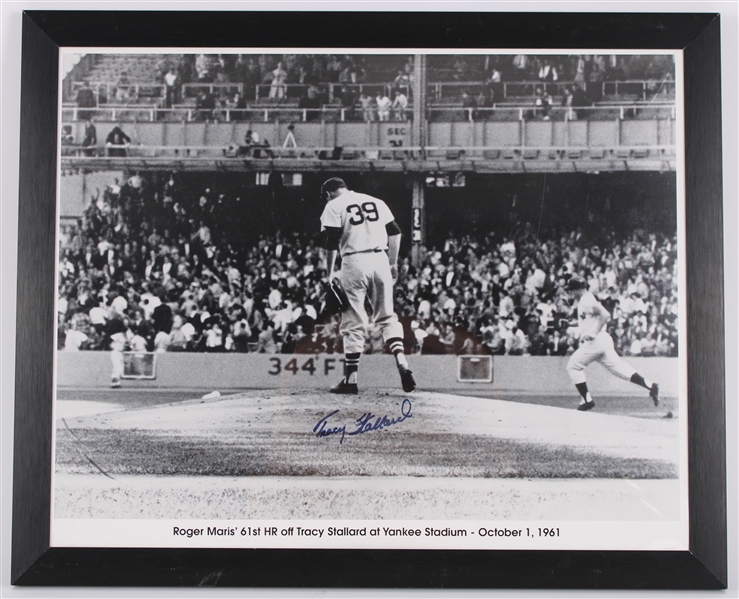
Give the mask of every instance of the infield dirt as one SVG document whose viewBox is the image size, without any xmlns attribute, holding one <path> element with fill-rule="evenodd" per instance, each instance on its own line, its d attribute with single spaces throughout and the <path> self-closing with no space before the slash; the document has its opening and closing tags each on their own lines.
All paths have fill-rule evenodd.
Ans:
<svg viewBox="0 0 739 599">
<path fill-rule="evenodd" d="M 406 509 L 418 517 L 520 517 L 546 513 L 549 517 L 598 518 L 629 515 L 629 519 L 676 518 L 679 452 L 677 419 L 639 418 L 429 392 L 406 395 L 394 390 L 371 391 L 355 396 L 338 396 L 310 391 L 287 394 L 243 393 L 210 400 L 191 400 L 157 406 L 74 416 L 57 419 L 55 517 L 162 517 L 161 509 L 187 517 L 246 517 L 304 518 L 386 518 Z M 352 435 L 358 420 L 372 425 L 366 432 Z M 344 431 L 323 437 L 318 433 L 343 427 Z"/>
</svg>

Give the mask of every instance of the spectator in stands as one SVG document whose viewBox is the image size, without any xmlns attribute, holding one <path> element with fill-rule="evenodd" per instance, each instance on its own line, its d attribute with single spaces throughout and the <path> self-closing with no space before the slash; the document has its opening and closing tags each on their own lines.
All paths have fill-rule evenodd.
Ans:
<svg viewBox="0 0 739 599">
<path fill-rule="evenodd" d="M 230 78 L 231 67 L 227 55 L 219 54 L 214 66 L 215 81 L 218 83 L 229 83 L 231 79 Z"/>
<path fill-rule="evenodd" d="M 588 100 L 593 104 L 601 101 L 603 97 L 603 89 L 604 73 L 598 61 L 593 61 L 587 80 L 586 91 Z"/>
<path fill-rule="evenodd" d="M 560 331 L 555 329 L 552 333 L 551 337 L 547 343 L 547 355 L 560 356 L 568 355 L 571 349 L 567 341 L 562 338 Z"/>
<path fill-rule="evenodd" d="M 234 83 L 240 83 L 247 86 L 249 74 L 249 68 L 247 60 L 243 54 L 238 54 L 237 58 L 233 65 L 231 78 Z"/>
<path fill-rule="evenodd" d="M 282 62 L 278 62 L 276 68 L 265 77 L 264 83 L 270 82 L 269 98 L 281 100 L 281 99 L 285 98 L 286 92 L 286 87 L 287 73 L 283 68 Z"/>
<path fill-rule="evenodd" d="M 179 86 L 177 73 L 174 68 L 170 68 L 164 76 L 164 80 L 166 87 L 165 107 L 170 110 L 173 105 L 179 101 Z"/>
<path fill-rule="evenodd" d="M 150 350 L 243 351 L 262 346 L 260 351 L 341 351 L 332 346 L 336 322 L 327 318 L 321 322 L 314 304 L 319 300 L 321 275 L 317 240 L 309 233 L 286 236 L 278 233 L 249 241 L 235 248 L 228 237 L 233 230 L 241 241 L 257 206 L 234 197 L 225 189 L 183 187 L 173 176 L 157 184 L 137 174 L 114 184 L 92 200 L 78 227 L 60 234 L 59 339 L 69 336 L 70 349 L 109 349 L 111 321 L 119 322 L 129 346 L 136 332 Z M 399 310 L 409 344 L 424 352 L 471 352 L 480 348 L 493 354 L 567 354 L 577 346 L 570 323 L 577 320 L 565 283 L 575 272 L 586 279 L 605 307 L 613 313 L 611 325 L 615 347 L 628 354 L 631 350 L 646 355 L 677 355 L 676 239 L 639 231 L 620 236 L 606 227 L 598 231 L 574 229 L 564 236 L 557 230 L 521 225 L 504 238 L 496 228 L 483 234 L 457 237 L 450 231 L 441 249 L 431 248 L 417 268 L 410 267 L 398 286 Z"/>
<path fill-rule="evenodd" d="M 353 83 L 362 83 L 366 81 L 367 77 L 367 72 L 362 62 L 358 63 L 360 64 L 355 64 L 351 74 Z M 363 57 L 359 57 L 361 62 L 362 59 L 363 61 Z"/>
<path fill-rule="evenodd" d="M 374 122 L 376 119 L 376 107 L 375 102 L 373 97 L 369 95 L 362 91 L 359 98 L 359 102 L 362 108 L 363 118 L 364 122 Z"/>
<path fill-rule="evenodd" d="M 213 112 L 216 107 L 216 103 L 215 96 L 207 89 L 203 89 L 198 95 L 196 99 L 196 120 L 209 122 L 213 120 L 214 116 Z"/>
<path fill-rule="evenodd" d="M 544 120 L 550 120 L 550 117 L 552 105 L 552 97 L 541 87 L 537 85 L 536 91 L 534 117 L 540 117 Z"/>
<path fill-rule="evenodd" d="M 403 68 L 404 73 L 408 76 L 410 82 L 412 82 L 415 65 L 415 61 L 413 56 L 409 56 L 406 61 Z"/>
<path fill-rule="evenodd" d="M 338 82 L 338 77 L 343 67 L 340 58 L 336 55 L 329 55 L 326 62 L 327 80 L 330 82 Z"/>
<path fill-rule="evenodd" d="M 471 95 L 469 91 L 465 89 L 462 95 L 462 105 L 463 109 L 462 114 L 462 118 L 465 120 L 473 120 L 477 118 L 477 112 L 478 104 L 476 98 Z"/>
<path fill-rule="evenodd" d="M 396 92 L 402 90 L 407 94 L 410 86 L 410 78 L 408 74 L 403 70 L 398 70 L 397 75 L 393 81 L 392 87 L 392 91 Z"/>
<path fill-rule="evenodd" d="M 490 99 L 490 105 L 503 101 L 504 97 L 504 86 L 502 80 L 502 75 L 500 71 L 494 67 L 489 78 L 484 83 L 489 92 L 488 96 Z"/>
<path fill-rule="evenodd" d="M 577 108 L 581 108 L 586 107 L 592 104 L 589 102 L 584 89 L 578 86 L 573 89 L 573 95 L 572 106 L 576 108 L 575 113 L 576 117 L 579 119 L 587 118 L 587 112 L 582 110 L 577 110 Z"/>
<path fill-rule="evenodd" d="M 573 109 L 575 97 L 572 93 L 572 89 L 569 85 L 565 87 L 562 98 L 562 107 L 567 109 L 565 112 L 565 120 L 570 121 L 577 121 L 577 113 Z"/>
<path fill-rule="evenodd" d="M 127 157 L 127 148 L 130 144 L 131 140 L 129 136 L 117 124 L 109 133 L 106 139 L 107 157 Z"/>
<path fill-rule="evenodd" d="M 236 92 L 232 100 L 226 105 L 230 110 L 230 120 L 237 121 L 245 120 L 246 115 L 245 111 L 247 107 L 246 101 L 240 92 Z"/>
<path fill-rule="evenodd" d="M 478 108 L 493 108 L 493 103 L 492 96 L 490 95 L 489 91 L 485 89 L 481 89 L 480 92 L 476 98 Z M 484 117 L 489 116 L 489 112 L 485 111 L 482 115 Z"/>
<path fill-rule="evenodd" d="M 76 99 L 77 108 L 82 109 L 77 111 L 77 118 L 80 120 L 87 120 L 91 118 L 93 113 L 91 110 L 83 110 L 96 107 L 96 100 L 94 92 L 90 87 L 88 81 L 84 81 L 82 86 L 78 91 Z"/>
<path fill-rule="evenodd" d="M 307 88 L 305 93 L 299 101 L 298 107 L 301 109 L 306 110 L 305 120 L 309 122 L 318 120 L 320 119 L 320 115 L 319 111 L 322 106 L 318 91 L 318 88 L 312 85 Z"/>
<path fill-rule="evenodd" d="M 454 80 L 459 82 L 463 82 L 467 81 L 468 77 L 468 64 L 466 60 L 461 56 L 456 56 L 453 68 L 453 76 Z"/>
<path fill-rule="evenodd" d="M 166 56 L 158 60 L 156 64 L 156 81 L 159 83 L 165 83 L 165 77 L 172 67 L 168 58 Z"/>
<path fill-rule="evenodd" d="M 356 78 L 356 74 L 351 72 L 350 67 L 346 65 L 339 74 L 338 78 L 338 82 L 342 84 L 349 84 L 353 83 L 355 78 Z M 354 74 L 354 79 L 352 78 Z"/>
<path fill-rule="evenodd" d="M 339 97 L 341 106 L 344 110 L 346 120 L 354 120 L 355 116 L 355 109 L 356 97 L 349 87 L 343 84 Z"/>
<path fill-rule="evenodd" d="M 577 58 L 573 80 L 575 82 L 576 86 L 584 90 L 586 86 L 586 61 L 583 55 L 577 57 Z"/>
<path fill-rule="evenodd" d="M 245 135 L 244 145 L 240 147 L 239 155 L 244 156 L 251 156 L 255 158 L 273 157 L 273 153 L 269 149 L 270 145 L 267 139 L 262 140 L 257 132 L 248 129 Z"/>
<path fill-rule="evenodd" d="M 130 82 L 127 71 L 123 71 L 121 75 L 116 83 L 116 101 L 120 103 L 124 103 L 128 101 L 130 97 Z"/>
<path fill-rule="evenodd" d="M 544 82 L 551 82 L 558 81 L 559 77 L 559 74 L 555 66 L 554 66 L 549 58 L 545 58 L 539 70 L 538 77 L 539 81 Z"/>
<path fill-rule="evenodd" d="M 317 81 L 315 78 L 305 65 L 300 65 L 296 73 L 292 82 L 296 84 L 303 85 L 313 85 L 317 83 Z"/>
<path fill-rule="evenodd" d="M 205 54 L 200 54 L 196 56 L 195 67 L 197 78 L 199 83 L 209 83 L 213 81 L 213 75 L 211 71 L 211 62 L 210 57 Z"/>
<path fill-rule="evenodd" d="M 395 120 L 402 121 L 408 120 L 406 111 L 408 107 L 408 98 L 404 91 L 401 89 L 396 92 L 392 105 L 392 112 Z"/>
<path fill-rule="evenodd" d="M 514 56 L 512 60 L 512 65 L 514 69 L 515 73 L 515 78 L 518 80 L 525 79 L 529 61 L 529 56 L 525 54 L 520 54 Z"/>
<path fill-rule="evenodd" d="M 75 143 L 75 137 L 73 133 L 73 126 L 70 124 L 64 124 L 62 127 L 61 142 L 63 146 L 72 145 Z"/>
<path fill-rule="evenodd" d="M 382 122 L 389 120 L 392 103 L 388 97 L 383 90 L 383 91 L 378 92 L 375 102 L 376 102 L 378 120 Z"/>
<path fill-rule="evenodd" d="M 85 122 L 84 138 L 82 144 L 84 148 L 90 148 L 83 151 L 85 156 L 94 156 L 98 153 L 96 149 L 97 143 L 97 133 L 96 128 L 92 119 L 87 119 Z"/>
</svg>

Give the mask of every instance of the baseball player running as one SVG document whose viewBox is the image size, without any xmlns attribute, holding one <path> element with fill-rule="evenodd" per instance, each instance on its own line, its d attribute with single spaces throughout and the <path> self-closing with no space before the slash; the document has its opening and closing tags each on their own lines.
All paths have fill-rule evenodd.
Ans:
<svg viewBox="0 0 739 599">
<path fill-rule="evenodd" d="M 404 392 L 415 390 L 416 384 L 404 353 L 403 339 L 404 333 L 393 308 L 393 286 L 398 276 L 397 264 L 400 245 L 401 232 L 390 210 L 382 200 L 349 190 L 341 178 L 330 178 L 321 187 L 321 195 L 327 202 L 320 220 L 327 254 L 326 259 L 329 284 L 333 279 L 338 251 L 342 257 L 340 280 L 348 300 L 348 307 L 342 312 L 340 329 L 343 339 L 345 358 L 345 374 L 343 379 L 331 389 L 331 393 L 358 394 L 357 380 L 360 356 L 364 348 L 366 330 L 369 320 L 364 302 L 368 299 L 372 309 L 372 319 L 379 325 L 383 339 L 395 357 Z"/>
<path fill-rule="evenodd" d="M 568 281 L 567 288 L 579 299 L 577 308 L 580 343 L 578 350 L 571 356 L 567 366 L 567 372 L 578 390 L 582 398 L 577 410 L 588 411 L 596 406 L 587 386 L 584 370 L 592 361 L 599 361 L 614 375 L 646 388 L 655 405 L 659 405 L 659 389 L 658 384 L 647 380 L 638 373 L 616 353 L 612 339 L 605 328 L 610 318 L 610 314 L 587 288 L 586 281 L 578 277 L 573 277 Z"/>
</svg>

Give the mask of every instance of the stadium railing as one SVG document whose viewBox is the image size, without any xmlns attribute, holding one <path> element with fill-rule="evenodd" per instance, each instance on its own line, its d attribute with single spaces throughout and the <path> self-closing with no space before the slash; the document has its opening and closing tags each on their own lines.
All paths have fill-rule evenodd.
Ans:
<svg viewBox="0 0 739 599">
<path fill-rule="evenodd" d="M 675 82 L 671 80 L 651 80 L 642 80 L 604 81 L 599 83 L 601 95 L 605 97 L 610 96 L 628 96 L 634 99 L 648 100 L 661 96 L 668 98 L 675 98 Z M 534 97 L 537 88 L 541 88 L 547 93 L 553 96 L 562 96 L 565 89 L 579 87 L 580 83 L 573 81 L 509 81 L 490 85 L 502 87 L 503 98 Z M 477 80 L 460 82 L 440 81 L 427 83 L 427 88 L 438 100 L 450 96 L 458 98 L 463 90 L 477 93 L 487 85 L 483 82 Z M 592 81 L 585 83 L 589 86 L 593 85 Z"/>
<path fill-rule="evenodd" d="M 674 158 L 676 151 L 675 145 L 595 146 L 520 146 L 403 146 L 392 148 L 384 146 L 360 147 L 274 147 L 254 146 L 251 150 L 258 150 L 262 160 L 286 159 L 311 161 L 318 160 L 360 160 L 364 161 L 383 160 L 431 160 L 459 161 L 480 159 L 487 160 L 542 160 L 619 159 Z M 216 159 L 241 161 L 255 159 L 254 153 L 238 154 L 237 144 L 226 148 L 219 146 L 158 146 L 130 145 L 125 147 L 128 158 L 154 159 L 158 158 L 198 160 L 211 160 Z M 122 158 L 105 156 L 106 147 L 85 147 L 77 145 L 62 145 L 62 155 L 67 157 L 94 158 L 102 162 L 119 160 Z M 88 152 L 95 152 L 94 156 L 87 156 Z"/>
<path fill-rule="evenodd" d="M 625 120 L 638 117 L 663 118 L 676 119 L 676 107 L 674 103 L 636 102 L 613 104 L 611 102 L 592 106 L 573 107 L 551 106 L 547 109 L 550 116 L 553 120 L 597 120 L 616 119 Z M 428 117 L 430 121 L 457 120 L 462 119 L 470 122 L 488 120 L 521 121 L 533 118 L 543 118 L 545 107 L 532 104 L 513 106 L 504 106 L 465 108 L 454 104 L 438 105 L 428 107 Z"/>
<path fill-rule="evenodd" d="M 345 87 L 356 94 L 367 93 L 373 96 L 380 92 L 390 95 L 395 86 L 391 83 L 376 82 L 372 83 L 346 83 L 325 82 L 314 84 L 285 84 L 278 87 L 284 88 L 285 97 L 295 98 L 300 96 L 310 87 L 324 88 L 328 94 L 328 101 L 331 102 L 338 96 L 342 88 Z M 263 83 L 255 85 L 255 96 L 256 100 L 269 98 L 272 83 Z M 406 85 L 402 85 L 397 88 L 403 90 L 408 96 L 410 93 L 410 86 Z"/>
<path fill-rule="evenodd" d="M 675 98 L 675 83 L 672 79 L 662 80 L 639 80 L 607 81 L 599 82 L 601 97 L 619 98 L 645 101 L 660 98 Z M 562 97 L 565 89 L 577 87 L 581 84 L 573 81 L 535 81 L 509 81 L 491 85 L 502 90 L 503 99 L 516 98 L 534 98 L 538 87 L 553 97 Z M 487 86 L 485 82 L 478 80 L 472 81 L 440 81 L 427 83 L 427 90 L 432 98 L 439 100 L 460 97 L 464 89 L 476 94 Z M 345 83 L 323 82 L 315 85 L 324 88 L 328 91 L 328 101 L 332 102 L 341 88 L 345 86 L 356 94 L 365 92 L 373 96 L 381 91 L 389 95 L 396 87 L 392 82 L 368 83 Z M 186 83 L 181 85 L 183 98 L 194 97 L 198 91 L 206 90 L 210 93 L 225 91 L 233 94 L 237 91 L 243 95 L 246 87 L 240 82 L 228 82 L 226 83 Z M 163 97 L 166 92 L 166 85 L 141 82 L 131 82 L 127 87 L 137 97 L 142 95 L 158 97 Z M 288 83 L 279 86 L 283 91 L 283 97 L 294 98 L 300 97 L 311 85 Z M 102 89 L 109 99 L 117 88 L 117 83 L 110 81 L 94 81 L 89 83 L 98 98 Z M 272 83 L 261 83 L 254 86 L 254 99 L 269 99 Z M 411 86 L 404 85 L 399 86 L 409 97 L 412 93 Z M 72 92 L 76 92 L 84 83 L 72 82 Z M 593 82 L 587 82 L 588 87 L 592 86 Z"/>
<path fill-rule="evenodd" d="M 130 82 L 130 83 L 121 87 L 125 87 L 129 96 L 138 97 L 146 96 L 151 97 L 164 97 L 166 94 L 166 85 L 153 83 Z M 116 82 L 96 81 L 91 81 L 89 84 L 99 102 L 101 89 L 105 91 L 104 96 L 109 99 L 114 96 L 119 86 Z M 83 87 L 83 82 L 77 82 L 72 83 L 72 90 L 75 94 L 79 89 Z"/>
<path fill-rule="evenodd" d="M 205 91 L 212 94 L 212 93 L 224 91 L 231 92 L 232 95 L 237 92 L 243 95 L 244 91 L 244 83 L 228 83 L 190 83 L 182 84 L 182 97 L 186 98 L 197 96 L 198 92 Z"/>
<path fill-rule="evenodd" d="M 91 117 L 105 121 L 177 121 L 196 122 L 200 121 L 287 122 L 318 122 L 322 121 L 355 122 L 364 120 L 361 107 L 347 108 L 328 105 L 315 109 L 305 109 L 287 106 L 254 106 L 243 109 L 221 108 L 203 110 L 190 106 L 178 106 L 168 109 L 146 104 L 108 104 L 92 108 L 80 108 L 75 104 L 67 103 L 62 106 L 62 122 L 72 122 Z M 676 118 L 675 103 L 639 102 L 618 103 L 609 102 L 595 106 L 573 107 L 550 106 L 549 112 L 560 120 L 588 120 L 619 119 L 624 120 L 642 115 L 657 118 Z M 463 108 L 456 104 L 436 104 L 427 108 L 429 120 L 490 120 L 521 121 L 531 117 L 540 116 L 543 108 L 532 104 L 478 108 Z M 405 118 L 399 119 L 394 113 L 389 121 L 407 120 L 412 114 L 412 104 L 405 109 Z"/>
<path fill-rule="evenodd" d="M 201 109 L 191 106 L 175 106 L 170 109 L 149 105 L 118 104 L 114 105 L 108 104 L 92 108 L 83 108 L 70 103 L 62 105 L 62 122 L 80 121 L 80 113 L 99 120 L 114 121 L 128 120 L 152 122 L 162 120 L 195 122 L 209 120 L 228 122 L 236 121 L 267 122 L 279 121 L 310 122 L 319 122 L 323 120 L 338 121 L 362 121 L 362 110 L 358 107 L 350 108 L 328 105 L 314 109 L 305 109 L 292 106 L 271 105 L 267 106 L 253 106 L 242 109 L 229 108 Z M 412 105 L 405 109 L 406 116 L 412 113 Z"/>
</svg>

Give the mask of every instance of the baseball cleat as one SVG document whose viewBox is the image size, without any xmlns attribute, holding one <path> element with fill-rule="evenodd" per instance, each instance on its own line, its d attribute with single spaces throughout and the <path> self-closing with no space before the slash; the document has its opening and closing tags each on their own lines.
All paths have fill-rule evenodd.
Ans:
<svg viewBox="0 0 739 599">
<path fill-rule="evenodd" d="M 407 369 L 399 369 L 399 373 L 401 378 L 402 387 L 405 392 L 410 392 L 414 391 L 416 387 L 416 383 L 411 370 Z"/>
<path fill-rule="evenodd" d="M 659 387 L 657 383 L 653 383 L 650 389 L 650 393 L 649 394 L 653 401 L 655 406 L 659 406 L 660 402 L 659 393 Z"/>
<path fill-rule="evenodd" d="M 121 386 L 121 384 L 119 380 L 113 380 L 111 383 L 110 387 L 113 388 L 120 388 Z"/>
<path fill-rule="evenodd" d="M 585 402 L 578 405 L 577 410 L 580 411 L 588 411 L 594 408 L 595 404 L 594 400 L 589 402 Z"/>
<path fill-rule="evenodd" d="M 343 394 L 358 394 L 358 385 L 355 383 L 347 383 L 343 378 L 338 384 L 330 388 L 330 393 Z"/>
</svg>

